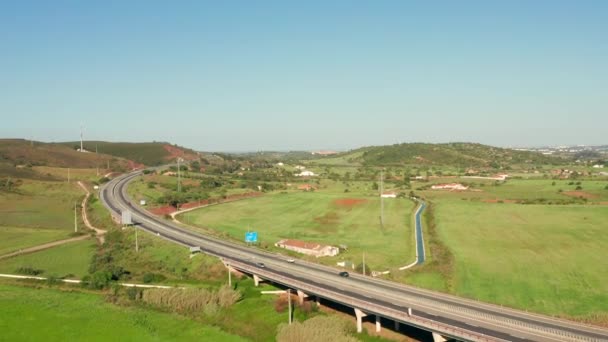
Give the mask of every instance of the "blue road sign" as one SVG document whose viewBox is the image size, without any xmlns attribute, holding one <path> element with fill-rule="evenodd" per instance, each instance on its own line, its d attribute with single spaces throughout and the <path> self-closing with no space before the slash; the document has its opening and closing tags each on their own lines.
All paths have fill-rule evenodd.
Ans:
<svg viewBox="0 0 608 342">
<path fill-rule="evenodd" d="M 258 236 L 257 232 L 247 232 L 245 236 L 245 242 L 250 243 L 256 243 L 258 240 Z"/>
</svg>

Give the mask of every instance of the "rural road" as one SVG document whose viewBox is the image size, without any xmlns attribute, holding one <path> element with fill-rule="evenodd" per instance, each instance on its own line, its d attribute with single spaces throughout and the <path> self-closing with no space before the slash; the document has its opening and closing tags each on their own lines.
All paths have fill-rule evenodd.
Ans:
<svg viewBox="0 0 608 342">
<path fill-rule="evenodd" d="M 289 263 L 281 256 L 189 231 L 187 227 L 159 218 L 132 204 L 126 192 L 126 187 L 129 182 L 139 176 L 142 172 L 135 172 L 115 178 L 103 187 L 100 198 L 115 216 L 119 217 L 122 211 L 130 210 L 137 229 L 141 229 L 187 247 L 198 246 L 206 253 L 221 258 L 232 267 L 319 297 L 359 309 L 368 314 L 383 317 L 438 332 L 445 336 L 472 341 L 608 341 L 608 329 L 507 308 L 370 277 L 353 274 L 348 278 L 337 276 L 338 270 L 317 264 L 301 261 Z M 267 265 L 263 269 L 256 266 L 259 261 Z"/>
</svg>

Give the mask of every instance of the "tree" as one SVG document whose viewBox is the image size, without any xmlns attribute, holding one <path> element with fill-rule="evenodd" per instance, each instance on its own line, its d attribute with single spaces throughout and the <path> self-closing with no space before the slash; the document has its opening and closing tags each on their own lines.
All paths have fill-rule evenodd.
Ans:
<svg viewBox="0 0 608 342">
<path fill-rule="evenodd" d="M 369 264 L 367 262 L 365 265 L 365 272 L 363 272 L 364 270 L 364 266 L 362 262 L 355 267 L 355 271 L 362 274 L 365 273 L 366 275 L 370 275 L 371 273 L 371 268 Z"/>
<path fill-rule="evenodd" d="M 373 191 L 374 190 L 378 190 L 379 188 L 379 186 L 377 182 L 373 182 L 371 187 Z"/>
</svg>

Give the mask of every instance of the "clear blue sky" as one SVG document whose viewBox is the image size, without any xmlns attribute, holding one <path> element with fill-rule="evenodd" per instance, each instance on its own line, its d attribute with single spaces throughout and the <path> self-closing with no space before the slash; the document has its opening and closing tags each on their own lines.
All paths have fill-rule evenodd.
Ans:
<svg viewBox="0 0 608 342">
<path fill-rule="evenodd" d="M 0 137 L 17 137 L 47 141 L 78 140 L 81 121 L 85 126 L 85 139 L 117 141 L 167 141 L 202 150 L 337 149 L 401 142 L 434 142 L 469 141 L 501 146 L 572 144 L 608 144 L 608 1 L 320 1 L 12 1 L 0 2 Z"/>
</svg>

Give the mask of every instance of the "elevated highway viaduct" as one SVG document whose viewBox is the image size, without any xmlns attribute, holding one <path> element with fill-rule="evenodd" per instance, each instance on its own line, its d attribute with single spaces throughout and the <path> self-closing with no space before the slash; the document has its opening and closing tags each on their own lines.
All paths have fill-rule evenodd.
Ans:
<svg viewBox="0 0 608 342">
<path fill-rule="evenodd" d="M 186 227 L 157 217 L 132 203 L 126 191 L 128 183 L 140 176 L 141 170 L 115 178 L 102 187 L 100 197 L 113 216 L 119 217 L 124 210 L 130 211 L 136 227 L 186 247 L 200 247 L 203 252 L 221 258 L 228 267 L 252 275 L 256 281 L 262 279 L 296 290 L 301 299 L 307 296 L 335 302 L 352 308 L 357 318 L 359 332 L 363 318 L 369 315 L 376 323 L 376 328 L 380 329 L 381 319 L 394 321 L 395 325 L 406 324 L 432 332 L 435 340 L 452 339 L 472 341 L 608 341 L 608 329 L 502 307 L 375 278 L 354 274 L 347 278 L 338 276 L 338 269 L 302 261 L 294 263 L 286 262 L 285 257 L 190 231 Z M 263 263 L 265 267 L 258 267 L 259 263 Z"/>
</svg>

